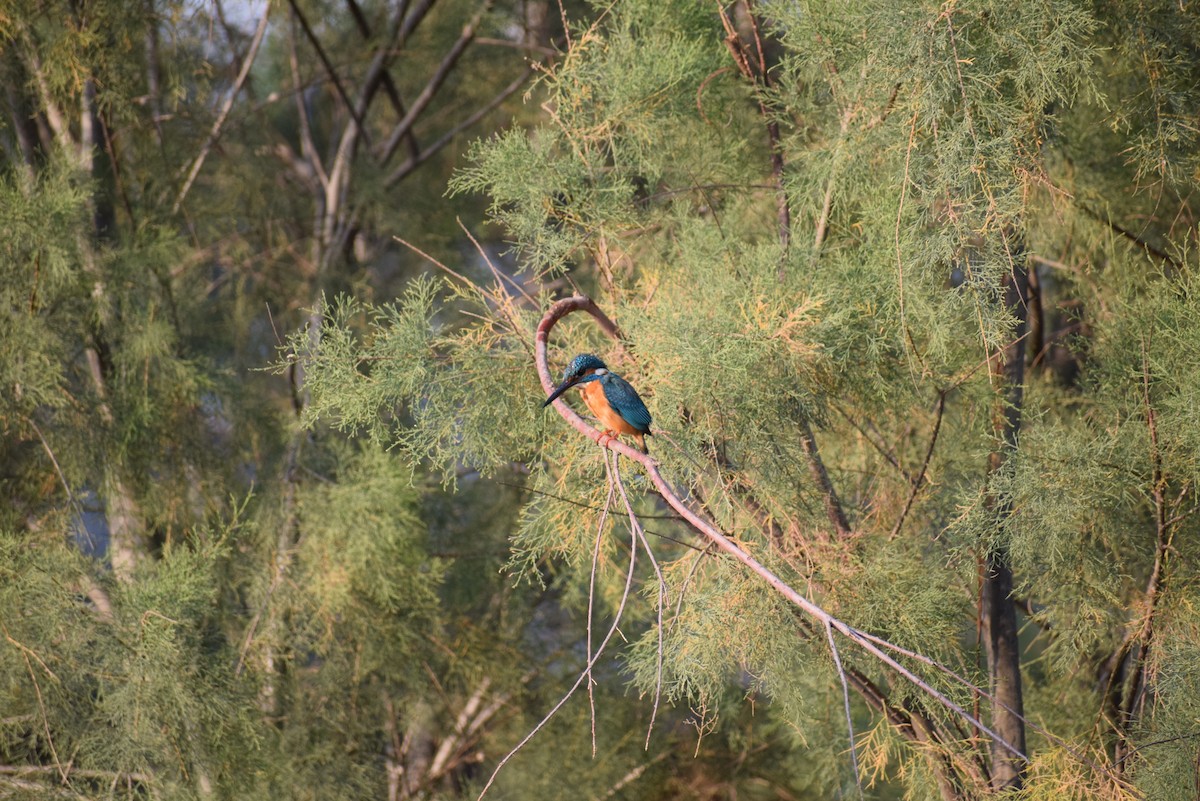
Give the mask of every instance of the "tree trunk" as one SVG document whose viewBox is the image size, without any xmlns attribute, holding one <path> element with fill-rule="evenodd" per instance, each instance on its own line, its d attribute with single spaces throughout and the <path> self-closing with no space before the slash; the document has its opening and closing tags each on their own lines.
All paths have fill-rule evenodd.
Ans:
<svg viewBox="0 0 1200 801">
<path fill-rule="evenodd" d="M 981 590 L 982 630 L 988 665 L 994 730 L 1008 743 L 1023 754 L 1026 750 L 1016 606 L 1013 597 L 1013 575 L 1006 546 L 1001 543 L 991 547 L 985 555 Z M 993 378 L 1001 395 L 994 419 L 998 447 L 989 457 L 989 473 L 996 474 L 1017 447 L 1021 422 L 1028 314 L 1029 281 L 1023 248 L 1013 248 L 1012 270 L 1005 280 L 1006 292 L 1005 303 L 1017 318 L 1012 341 L 993 362 Z M 997 790 L 1022 787 L 1024 761 L 997 742 L 992 742 L 992 786 Z M 1011 514 L 1011 497 L 999 496 L 991 499 L 999 519 Z"/>
<path fill-rule="evenodd" d="M 992 705 L 993 729 L 1008 743 L 1024 754 L 1025 742 L 1019 648 L 1015 609 L 1012 599 L 1012 574 L 1005 549 L 995 549 L 986 559 L 983 583 L 983 626 L 989 670 L 990 688 L 993 698 Z M 992 742 L 993 762 L 992 781 L 994 789 L 1021 788 L 1024 763 L 1000 744 Z"/>
</svg>

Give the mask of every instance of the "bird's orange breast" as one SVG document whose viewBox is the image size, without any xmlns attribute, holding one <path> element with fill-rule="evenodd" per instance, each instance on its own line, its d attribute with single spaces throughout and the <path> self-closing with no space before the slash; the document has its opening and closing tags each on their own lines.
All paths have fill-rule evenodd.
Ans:
<svg viewBox="0 0 1200 801">
<path fill-rule="evenodd" d="M 583 385 L 581 389 L 585 402 L 591 412 L 607 430 L 631 436 L 640 435 L 639 431 L 632 426 L 609 404 L 599 381 L 592 381 Z"/>
</svg>

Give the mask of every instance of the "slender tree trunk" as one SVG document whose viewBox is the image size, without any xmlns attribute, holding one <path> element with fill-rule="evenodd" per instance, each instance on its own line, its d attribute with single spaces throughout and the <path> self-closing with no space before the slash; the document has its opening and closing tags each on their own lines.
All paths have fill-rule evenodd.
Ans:
<svg viewBox="0 0 1200 801">
<path fill-rule="evenodd" d="M 1005 740 L 1023 753 L 1026 749 L 1023 716 L 1023 708 L 1018 637 L 1014 604 L 1011 597 L 1013 581 L 1006 551 L 997 548 L 989 555 L 985 564 L 983 587 L 983 609 L 984 631 L 990 678 L 990 690 L 993 696 L 993 729 Z M 997 743 L 992 743 L 993 763 L 992 781 L 994 789 L 1021 788 L 1024 763 Z"/>
<path fill-rule="evenodd" d="M 1013 575 L 1006 545 L 996 544 L 985 553 L 982 581 L 982 632 L 988 662 L 993 728 L 1002 738 L 1022 753 L 1026 750 L 1016 606 L 1013 596 Z M 1007 305 L 1017 319 L 1012 342 L 993 363 L 993 378 L 1001 395 L 994 421 L 999 446 L 989 457 L 989 473 L 997 473 L 1017 447 L 1021 423 L 1028 314 L 1029 282 L 1023 249 L 1014 248 L 1011 271 L 1005 280 Z M 994 790 L 1022 787 L 1024 762 L 994 741 L 992 782 Z M 999 519 L 1011 514 L 1011 497 L 1000 496 L 992 499 Z"/>
</svg>

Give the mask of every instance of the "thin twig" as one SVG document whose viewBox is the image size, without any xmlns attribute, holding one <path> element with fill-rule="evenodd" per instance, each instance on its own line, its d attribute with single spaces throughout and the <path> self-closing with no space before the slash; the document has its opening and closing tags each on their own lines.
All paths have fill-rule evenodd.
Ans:
<svg viewBox="0 0 1200 801">
<path fill-rule="evenodd" d="M 178 213 L 204 163 L 208 154 L 220 136 L 221 130 L 250 71 L 264 37 L 270 12 L 270 2 L 264 8 L 248 52 L 243 60 L 240 70 L 213 125 L 192 166 L 172 206 L 172 214 Z"/>
<path fill-rule="evenodd" d="M 635 537 L 642 545 L 654 570 L 657 580 L 657 622 L 656 682 L 651 717 L 646 736 L 645 747 L 647 751 L 654 726 L 661 698 L 663 666 L 664 642 L 663 610 L 667 601 L 665 581 L 659 565 L 653 553 L 643 530 L 634 513 L 620 473 L 617 454 L 613 453 L 613 475 L 629 517 L 631 530 Z M 631 544 L 636 547 L 636 542 Z"/>
<path fill-rule="evenodd" d="M 29 675 L 34 687 L 36 699 L 41 713 L 43 728 L 55 767 L 65 785 L 70 786 L 70 782 L 58 755 L 51 732 L 47 713 L 44 701 L 36 675 L 29 657 L 31 652 L 49 676 L 57 681 L 55 674 L 50 670 L 36 653 L 13 638 L 4 624 L 0 623 L 0 630 L 3 630 L 6 640 L 20 651 L 26 665 Z"/>
<path fill-rule="evenodd" d="M 923 359 L 907 324 L 905 300 L 903 256 L 901 237 L 901 227 L 910 174 L 911 158 L 915 143 L 918 112 L 914 112 L 910 125 L 908 144 L 906 150 L 904 171 L 901 183 L 901 191 L 898 206 L 894 234 L 897 264 L 898 304 L 899 319 L 909 346 L 922 364 L 924 370 Z"/>
<path fill-rule="evenodd" d="M 1185 734 L 1153 741 L 1143 744 L 1135 748 L 1131 748 L 1128 752 L 1116 761 L 1118 765 L 1143 750 L 1150 747 L 1179 741 L 1187 739 L 1192 739 L 1200 737 L 1200 732 L 1192 732 Z"/>
<path fill-rule="evenodd" d="M 893 467 L 902 474 L 907 482 L 912 483 L 913 478 L 901 464 L 893 450 L 888 448 L 886 443 L 876 440 L 866 428 L 857 421 L 835 401 L 831 401 L 830 406 L 857 430 L 878 453 Z M 872 424 L 873 429 L 878 433 L 877 428 Z"/>
<path fill-rule="evenodd" d="M 468 286 L 475 286 L 474 282 L 450 268 L 437 259 L 401 237 L 394 235 L 393 239 L 429 261 L 445 272 Z"/>
<path fill-rule="evenodd" d="M 603 532 L 615 493 L 615 488 L 607 451 L 605 451 L 605 465 L 608 478 L 607 496 L 599 518 L 593 551 L 589 582 L 587 621 L 586 626 L 586 653 L 588 661 L 587 672 L 587 682 L 591 728 L 592 757 L 595 758 L 597 753 L 594 696 L 594 680 L 591 674 L 591 667 L 593 632 L 593 613 L 595 594 L 595 583 Z"/>
<path fill-rule="evenodd" d="M 817 221 L 813 247 L 813 253 L 819 253 L 826 238 L 831 211 L 834 190 L 839 171 L 844 158 L 843 154 L 850 123 L 857 112 L 866 78 L 867 61 L 864 60 L 859 87 L 859 95 L 852 104 L 847 102 L 841 113 L 839 123 L 839 134 L 834 146 L 829 174 L 820 214 Z"/>
<path fill-rule="evenodd" d="M 497 286 L 494 292 L 484 293 L 484 296 L 490 299 L 508 323 L 513 335 L 517 337 L 532 356 L 533 351 L 524 328 L 520 324 L 515 313 L 515 299 L 511 292 L 505 286 L 502 278 L 503 274 L 496 266 L 478 241 L 459 219 L 460 228 L 464 231 L 488 266 L 497 280 Z M 535 309 L 538 303 L 524 291 L 511 277 L 508 281 L 519 290 Z"/>
<path fill-rule="evenodd" d="M 490 256 L 483 248 L 475 237 L 465 225 L 460 218 L 456 218 L 456 222 L 470 240 L 493 274 L 497 281 L 502 283 L 507 282 L 517 290 L 533 308 L 537 308 L 538 303 L 525 289 L 522 285 L 513 278 L 497 268 Z"/>
<path fill-rule="evenodd" d="M 138 772 L 122 772 L 91 769 L 85 769 L 70 767 L 69 775 L 85 779 L 127 779 L 142 783 L 149 783 L 153 780 L 151 774 Z M 58 768 L 54 766 L 32 765 L 0 765 L 0 775 L 19 776 L 58 772 Z"/>
<path fill-rule="evenodd" d="M 568 701 L 584 681 L 589 678 L 591 669 L 596 663 L 619 626 L 632 585 L 636 561 L 637 547 L 630 547 L 630 561 L 622 597 L 610 628 L 594 654 L 590 654 L 585 668 L 568 691 L 530 732 L 511 750 L 499 762 L 477 798 L 482 799 L 508 761 L 538 733 Z"/>
<path fill-rule="evenodd" d="M 702 561 L 701 557 L 709 554 L 710 547 L 703 549 L 697 549 L 697 553 L 693 556 L 693 563 L 680 587 L 672 622 L 672 631 L 678 623 L 680 619 L 682 606 L 686 593 L 686 591 L 697 571 Z"/>
<path fill-rule="evenodd" d="M 893 540 L 898 536 L 918 494 L 924 483 L 928 469 L 938 438 L 943 419 L 947 392 L 941 389 L 938 395 L 938 402 L 935 422 L 922 466 L 917 477 L 912 483 L 911 489 L 904 507 L 891 532 L 888 539 Z"/>
<path fill-rule="evenodd" d="M 569 23 L 562 0 L 557 0 L 557 4 L 559 9 L 568 51 L 571 49 L 572 45 L 569 28 Z"/>
<path fill-rule="evenodd" d="M 862 785 L 858 762 L 854 728 L 852 719 L 848 686 L 846 674 L 841 661 L 831 625 L 826 621 L 824 628 L 832 657 L 842 686 L 844 707 L 847 726 L 853 772 L 860 797 L 863 793 Z"/>
<path fill-rule="evenodd" d="M 1109 215 L 1102 215 L 1084 204 L 1077 201 L 1076 205 L 1088 216 L 1106 225 L 1112 230 L 1143 251 L 1147 254 L 1164 262 L 1177 270 L 1182 270 L 1183 266 L 1180 262 L 1159 248 L 1151 244 L 1130 230 L 1116 222 Z"/>
<path fill-rule="evenodd" d="M 599 797 L 599 801 L 612 798 L 618 794 L 622 789 L 638 779 L 644 774 L 646 770 L 655 764 L 662 761 L 672 754 L 672 750 L 669 748 L 662 751 L 648 761 L 636 766 L 628 772 L 609 789 L 603 796 Z"/>
<path fill-rule="evenodd" d="M 583 509 L 600 510 L 602 507 L 573 499 L 557 494 L 535 488 L 527 484 L 519 484 L 502 481 L 495 481 L 499 485 L 518 489 L 558 500 Z M 648 515 L 639 513 L 638 518 L 642 520 L 671 520 L 678 521 L 683 519 L 679 514 Z M 675 543 L 700 551 L 705 550 L 683 541 L 662 535 L 656 535 Z M 658 436 L 658 430 L 654 436 Z M 652 534 L 655 532 L 646 532 Z"/>
<path fill-rule="evenodd" d="M 67 496 L 68 501 L 74 508 L 79 520 L 79 524 L 90 544 L 91 536 L 84 522 L 83 510 L 70 486 L 60 465 L 46 438 L 32 417 L 27 416 L 26 420 L 32 428 L 40 441 L 57 474 Z"/>
</svg>

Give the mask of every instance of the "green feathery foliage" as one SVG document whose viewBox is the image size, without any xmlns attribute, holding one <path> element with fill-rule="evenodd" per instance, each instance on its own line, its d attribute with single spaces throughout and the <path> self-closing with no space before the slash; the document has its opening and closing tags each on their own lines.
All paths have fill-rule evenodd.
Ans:
<svg viewBox="0 0 1200 801">
<path fill-rule="evenodd" d="M 496 798 L 866 798 L 1193 799 L 1200 691 L 1195 494 L 1200 446 L 1196 237 L 1198 19 L 1180 2 L 737 2 L 634 0 L 592 4 L 458 1 L 272 4 L 261 45 L 221 5 L 13 2 L 0 12 L 0 328 L 0 668 L 0 798 L 463 798 L 477 795 L 500 760 L 576 682 L 620 609 L 619 629 L 572 701 L 504 767 L 489 791 Z M 953 702 L 1025 741 L 1029 762 L 1014 759 L 864 652 L 816 627 L 670 513 L 633 462 L 619 460 L 621 479 L 656 560 L 652 565 L 598 448 L 546 408 L 534 365 L 535 327 L 557 296 L 586 292 L 622 329 L 617 343 L 581 314 L 558 323 L 548 347 L 554 372 L 579 352 L 595 352 L 639 390 L 654 418 L 650 449 L 667 479 L 746 551 L 838 618 L 910 651 L 898 658 Z M 1019 684 L 1024 722 L 982 694 Z M 495 124 L 458 159 L 455 144 L 482 119 Z M 853 776 L 842 683 L 849 692 L 859 774 Z M 462 241 L 486 209 L 499 234 Z M 436 273 L 392 236 L 445 262 Z"/>
<path fill-rule="evenodd" d="M 1194 132 L 1181 122 L 1197 69 L 1187 13 L 1163 2 L 1126 16 L 1119 7 L 1068 2 L 925 5 L 768 3 L 755 10 L 630 0 L 610 7 L 596 24 L 575 29 L 567 57 L 543 80 L 551 120 L 529 133 L 514 130 L 477 144 L 453 188 L 487 193 L 527 280 L 566 279 L 591 294 L 624 330 L 622 349 L 575 316 L 554 330 L 552 367 L 580 351 L 596 351 L 643 393 L 655 418 L 654 453 L 664 472 L 729 533 L 792 583 L 853 624 L 939 660 L 985 689 L 995 671 L 976 636 L 982 560 L 998 552 L 1012 568 L 1023 627 L 1019 643 L 1032 763 L 1023 771 L 1026 797 L 1149 797 L 1192 781 L 1183 761 L 1196 731 L 1189 652 L 1195 645 L 1190 538 L 1196 441 L 1192 291 Z M 349 420 L 444 472 L 461 461 L 492 471 L 506 460 L 533 461 L 513 566 L 530 575 L 550 558 L 582 594 L 608 485 L 594 446 L 540 408 L 528 346 L 551 291 L 525 302 L 499 279 L 474 294 L 454 280 L 419 284 L 398 307 L 381 307 L 357 344 L 344 318 L 314 346 L 293 343 L 314 382 L 316 418 Z M 818 796 L 842 785 L 847 755 L 825 747 L 842 701 L 826 644 L 738 568 L 667 540 L 653 540 L 670 597 L 662 654 L 665 698 L 718 718 L 732 684 L 771 695 L 780 714 L 826 766 Z M 865 773 L 920 797 L 973 798 L 990 790 L 987 775 L 964 764 L 976 749 L 946 716 L 857 653 L 840 654 L 857 683 Z M 639 693 L 653 693 L 657 679 L 656 578 L 644 565 L 627 662 Z M 596 601 L 611 614 L 619 602 L 629 532 L 617 522 L 602 542 Z M 1017 340 L 1025 346 L 1024 393 L 1013 400 L 999 366 Z M 377 363 L 387 342 L 400 342 L 409 373 L 388 377 Z M 1027 270 L 1034 285 L 1028 307 L 1013 306 L 1007 286 Z M 943 674 L 923 673 L 967 708 L 979 699 Z M 807 432 L 813 432 L 837 499 L 817 480 Z M 779 238 L 779 182 L 791 217 L 787 242 Z M 655 531 L 695 544 L 679 523 L 654 521 Z M 849 518 L 850 536 L 836 537 L 830 500 Z M 1002 429 L 1015 401 L 1021 435 Z M 642 514 L 662 511 L 649 495 L 636 502 Z M 932 731 L 913 737 L 909 714 Z M 875 728 L 883 704 L 892 733 Z"/>
</svg>

